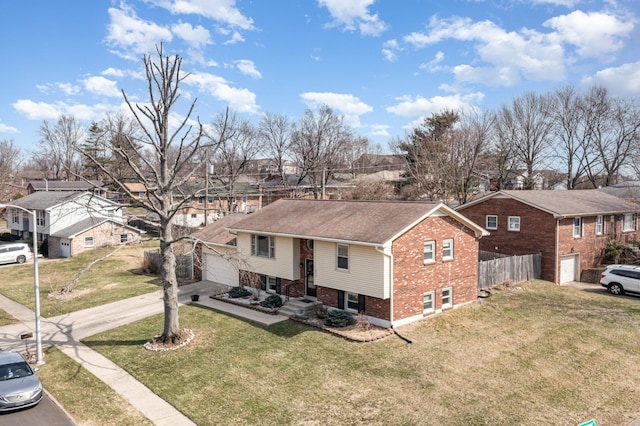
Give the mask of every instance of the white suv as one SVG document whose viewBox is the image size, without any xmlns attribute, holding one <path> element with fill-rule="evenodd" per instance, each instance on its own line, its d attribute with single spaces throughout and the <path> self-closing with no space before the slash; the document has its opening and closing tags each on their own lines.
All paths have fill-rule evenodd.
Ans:
<svg viewBox="0 0 640 426">
<path fill-rule="evenodd" d="M 33 255 L 30 249 L 28 244 L 24 243 L 9 243 L 0 245 L 0 264 L 7 263 L 17 263 L 21 264 L 33 258 Z"/>
<path fill-rule="evenodd" d="M 640 293 L 640 266 L 628 265 L 610 265 L 603 272 L 601 276 L 600 284 L 608 289 L 611 294 L 617 295 L 621 295 L 626 292 L 633 293 Z"/>
</svg>

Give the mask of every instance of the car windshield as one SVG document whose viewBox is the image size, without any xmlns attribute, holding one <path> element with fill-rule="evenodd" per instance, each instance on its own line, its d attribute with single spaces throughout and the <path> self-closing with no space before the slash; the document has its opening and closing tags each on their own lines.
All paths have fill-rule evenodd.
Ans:
<svg viewBox="0 0 640 426">
<path fill-rule="evenodd" d="M 4 365 L 0 365 L 0 381 L 3 381 L 23 377 L 29 376 L 33 375 L 33 372 L 27 363 L 23 361 Z"/>
</svg>

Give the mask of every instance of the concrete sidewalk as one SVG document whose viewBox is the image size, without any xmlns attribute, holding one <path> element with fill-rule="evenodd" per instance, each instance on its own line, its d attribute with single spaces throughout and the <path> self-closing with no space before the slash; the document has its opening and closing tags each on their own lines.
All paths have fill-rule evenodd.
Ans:
<svg viewBox="0 0 640 426">
<path fill-rule="evenodd" d="M 163 312 L 162 292 L 159 291 L 51 318 L 41 318 L 41 334 L 43 346 L 55 346 L 112 388 L 148 418 L 156 425 L 169 426 L 194 425 L 191 420 L 111 361 L 80 342 L 81 339 L 101 332 Z M 261 324 L 267 324 L 286 319 L 286 317 L 269 315 L 216 301 L 207 297 L 225 290 L 214 283 L 204 281 L 179 287 L 179 304 L 191 303 L 191 294 L 200 294 L 203 306 L 225 312 L 229 309 L 231 315 L 239 316 Z M 27 332 L 35 332 L 35 315 L 33 311 L 0 294 L 0 308 L 17 318 L 21 323 L 0 327 L 0 350 L 23 351 L 25 343 L 19 339 L 20 334 Z"/>
</svg>

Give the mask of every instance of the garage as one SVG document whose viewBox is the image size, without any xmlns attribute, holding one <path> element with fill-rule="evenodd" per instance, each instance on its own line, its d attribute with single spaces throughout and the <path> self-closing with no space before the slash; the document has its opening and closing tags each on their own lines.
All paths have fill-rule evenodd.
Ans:
<svg viewBox="0 0 640 426">
<path fill-rule="evenodd" d="M 576 281 L 578 258 L 578 254 L 572 254 L 570 255 L 565 255 L 561 257 L 560 268 L 560 284 L 571 281 Z"/>
<path fill-rule="evenodd" d="M 238 271 L 233 264 L 219 255 L 211 254 L 205 254 L 205 264 L 203 270 L 203 279 L 214 282 L 224 284 L 231 286 L 239 286 L 239 276 Z"/>
</svg>

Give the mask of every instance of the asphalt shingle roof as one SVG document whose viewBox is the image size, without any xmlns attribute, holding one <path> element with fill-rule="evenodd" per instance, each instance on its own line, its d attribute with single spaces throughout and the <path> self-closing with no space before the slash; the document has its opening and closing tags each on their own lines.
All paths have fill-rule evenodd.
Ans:
<svg viewBox="0 0 640 426">
<path fill-rule="evenodd" d="M 191 236 L 208 243 L 228 245 L 232 243 L 235 240 L 236 236 L 230 233 L 227 228 L 232 227 L 237 223 L 247 217 L 246 215 L 227 215 L 217 220 L 213 223 L 194 233 Z"/>
<path fill-rule="evenodd" d="M 280 234 L 318 239 L 349 241 L 377 244 L 383 244 L 424 217 L 440 204 L 435 203 L 413 202 L 311 200 L 289 199 L 281 199 L 250 215 L 230 228 L 236 230 L 264 233 Z"/>
<path fill-rule="evenodd" d="M 65 201 L 73 200 L 75 197 L 79 197 L 84 192 L 58 191 L 40 191 L 26 196 L 10 202 L 10 204 L 25 208 L 31 210 L 44 210 L 59 204 Z"/>
<path fill-rule="evenodd" d="M 574 190 L 564 191 L 542 190 L 505 190 L 489 195 L 489 197 L 493 197 L 503 194 L 549 212 L 558 217 L 569 216 L 625 213 L 640 211 L 640 206 L 621 199 L 598 190 Z M 464 211 L 464 206 L 460 206 L 463 213 Z M 474 204 L 481 200 L 477 200 L 470 204 Z"/>
</svg>

